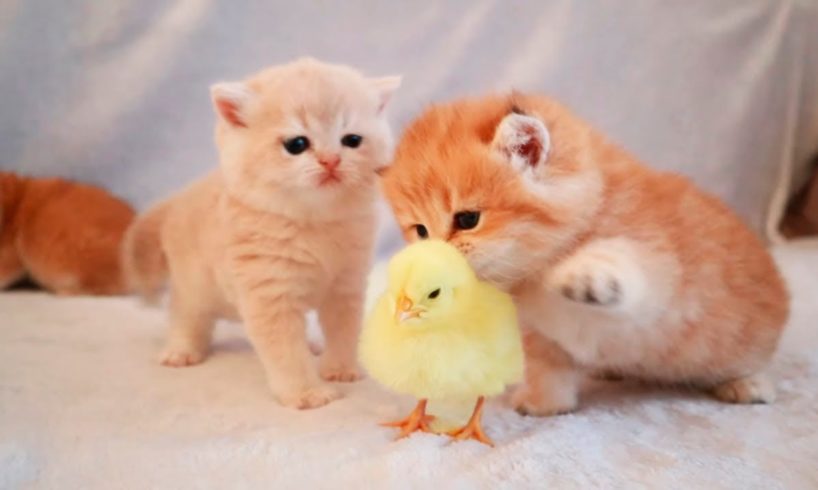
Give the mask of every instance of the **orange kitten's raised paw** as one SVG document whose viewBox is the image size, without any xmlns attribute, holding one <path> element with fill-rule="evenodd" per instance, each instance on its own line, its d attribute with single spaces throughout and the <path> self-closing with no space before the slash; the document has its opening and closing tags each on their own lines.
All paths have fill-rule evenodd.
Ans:
<svg viewBox="0 0 818 490">
<path fill-rule="evenodd" d="M 600 271 L 595 274 L 588 273 L 580 275 L 576 275 L 565 278 L 564 277 L 559 289 L 560 293 L 566 298 L 571 300 L 595 305 L 608 306 L 615 305 L 620 301 L 621 295 L 621 288 L 620 284 L 616 278 L 605 274 L 604 271 Z"/>
<path fill-rule="evenodd" d="M 552 288 L 566 298 L 573 301 L 600 306 L 613 306 L 618 304 L 623 300 L 624 290 L 623 280 L 614 258 L 602 257 L 589 254 L 585 254 L 567 261 L 555 270 L 551 278 Z"/>
<path fill-rule="evenodd" d="M 282 405 L 298 409 L 309 409 L 321 407 L 329 403 L 334 400 L 341 398 L 342 394 L 334 388 L 328 385 L 319 385 L 295 394 L 287 395 L 283 395 L 279 397 Z"/>
<path fill-rule="evenodd" d="M 755 374 L 750 376 L 730 381 L 717 386 L 713 391 L 714 396 L 720 400 L 729 403 L 749 404 L 754 403 L 770 403 L 774 402 L 776 397 L 775 388 L 771 381 L 765 376 L 761 374 Z"/>
<path fill-rule="evenodd" d="M 645 294 L 645 284 L 644 275 L 636 257 L 636 245 L 630 240 L 623 238 L 611 238 L 592 241 L 556 267 L 549 278 L 550 288 L 570 300 L 596 306 L 629 308 L 639 302 Z"/>
</svg>

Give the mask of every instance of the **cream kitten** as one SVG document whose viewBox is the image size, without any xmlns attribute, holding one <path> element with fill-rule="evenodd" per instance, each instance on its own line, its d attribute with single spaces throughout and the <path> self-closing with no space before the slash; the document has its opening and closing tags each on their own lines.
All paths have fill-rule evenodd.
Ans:
<svg viewBox="0 0 818 490">
<path fill-rule="evenodd" d="M 285 405 L 300 408 L 319 407 L 340 396 L 338 390 L 319 380 L 352 381 L 359 377 L 355 355 L 367 271 L 376 230 L 375 189 L 376 171 L 391 157 L 392 139 L 383 109 L 401 79 L 394 77 L 368 80 L 351 68 L 304 59 L 286 65 L 270 68 L 242 82 L 215 84 L 210 91 L 219 120 L 215 130 L 221 168 L 143 214 L 129 230 L 124 250 L 128 273 L 134 286 L 146 296 L 157 294 L 169 270 L 171 295 L 171 329 L 161 360 L 163 365 L 180 367 L 200 363 L 207 354 L 214 322 L 219 317 L 240 318 L 264 366 L 272 393 Z M 317 308 L 327 345 L 316 372 L 305 336 L 305 313 Z"/>
</svg>

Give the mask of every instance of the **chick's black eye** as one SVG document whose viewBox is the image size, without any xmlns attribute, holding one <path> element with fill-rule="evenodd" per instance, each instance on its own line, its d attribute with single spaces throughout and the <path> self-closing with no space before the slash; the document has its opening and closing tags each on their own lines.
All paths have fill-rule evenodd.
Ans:
<svg viewBox="0 0 818 490">
<path fill-rule="evenodd" d="M 431 299 L 437 298 L 440 294 L 441 290 L 438 288 L 428 294 L 428 298 Z"/>
<path fill-rule="evenodd" d="M 343 136 L 340 143 L 344 146 L 352 148 L 357 148 L 362 143 L 363 137 L 359 135 L 355 134 L 348 134 Z"/>
<path fill-rule="evenodd" d="M 427 228 L 423 225 L 421 224 L 417 224 L 419 225 L 415 225 L 416 232 L 419 238 L 424 239 L 428 238 L 428 232 Z"/>
<path fill-rule="evenodd" d="M 474 228 L 478 225 L 480 217 L 480 211 L 462 211 L 454 214 L 454 225 L 456 229 L 463 230 L 469 230 Z"/>
<path fill-rule="evenodd" d="M 290 139 L 284 141 L 283 144 L 287 152 L 293 155 L 297 155 L 302 153 L 308 149 L 310 145 L 309 139 L 303 136 L 297 136 Z"/>
</svg>

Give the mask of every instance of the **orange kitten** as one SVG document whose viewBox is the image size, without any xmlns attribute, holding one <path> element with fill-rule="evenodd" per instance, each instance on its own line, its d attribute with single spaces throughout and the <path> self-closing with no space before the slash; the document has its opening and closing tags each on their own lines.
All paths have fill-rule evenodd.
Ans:
<svg viewBox="0 0 818 490">
<path fill-rule="evenodd" d="M 545 415 L 575 409 L 581 372 L 603 370 L 665 382 L 685 382 L 711 389 L 720 400 L 743 403 L 773 401 L 775 390 L 763 374 L 788 316 L 788 295 L 779 273 L 762 243 L 725 205 L 681 176 L 650 170 L 549 98 L 516 94 L 510 97 L 492 96 L 433 107 L 411 124 L 399 145 L 394 164 L 385 173 L 383 185 L 407 239 L 444 238 L 463 250 L 479 274 L 513 293 L 527 334 L 527 380 L 512 398 L 520 412 Z"/>
<path fill-rule="evenodd" d="M 5 289 L 26 275 L 40 286 L 53 292 L 66 295 L 85 294 L 107 295 L 126 293 L 119 260 L 119 249 L 123 234 L 135 215 L 129 205 L 101 189 L 88 185 L 55 178 L 28 178 L 0 171 L 0 289 Z"/>
<path fill-rule="evenodd" d="M 390 159 L 392 147 L 391 134 L 382 109 L 400 82 L 398 78 L 367 79 L 351 68 L 305 59 L 265 70 L 243 82 L 215 84 L 210 91 L 219 120 L 215 132 L 221 168 L 143 214 L 129 232 L 124 249 L 128 270 L 135 286 L 147 297 L 158 292 L 169 270 L 171 295 L 171 323 L 168 341 L 160 361 L 167 366 L 186 366 L 201 362 L 208 352 L 214 320 L 220 317 L 238 317 L 243 321 L 250 339 L 265 368 L 272 391 L 283 404 L 299 408 L 319 407 L 338 397 L 340 392 L 319 380 L 351 381 L 359 378 L 355 357 L 365 281 L 375 234 L 376 171 Z M 305 313 L 316 308 L 326 337 L 326 348 L 316 372 L 305 337 Z"/>
</svg>

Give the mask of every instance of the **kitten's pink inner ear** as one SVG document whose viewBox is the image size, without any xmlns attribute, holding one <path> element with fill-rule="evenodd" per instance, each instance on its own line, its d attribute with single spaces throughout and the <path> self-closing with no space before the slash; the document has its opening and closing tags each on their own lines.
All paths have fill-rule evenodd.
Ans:
<svg viewBox="0 0 818 490">
<path fill-rule="evenodd" d="M 531 126 L 525 126 L 521 128 L 524 133 L 526 139 L 524 143 L 520 145 L 517 150 L 518 154 L 524 158 L 530 165 L 535 166 L 540 163 L 544 150 L 543 143 L 537 134 L 536 129 Z"/>
<path fill-rule="evenodd" d="M 513 163 L 521 161 L 529 166 L 535 167 L 544 163 L 547 159 L 550 148 L 550 139 L 548 131 L 540 120 L 534 117 L 515 113 L 507 116 L 502 120 L 496 131 L 493 146 Z"/>
<path fill-rule="evenodd" d="M 378 93 L 379 99 L 378 113 L 382 112 L 388 104 L 396 90 L 400 87 L 402 80 L 402 76 L 389 76 L 370 80 L 370 82 Z"/>
<path fill-rule="evenodd" d="M 211 86 L 211 97 L 217 114 L 226 122 L 232 126 L 237 127 L 248 127 L 243 113 L 252 95 L 244 83 L 220 83 Z"/>
<path fill-rule="evenodd" d="M 238 106 L 233 101 L 225 100 L 216 100 L 215 103 L 218 111 L 222 118 L 233 126 L 246 127 L 246 125 L 240 117 L 238 112 L 239 110 Z"/>
</svg>

